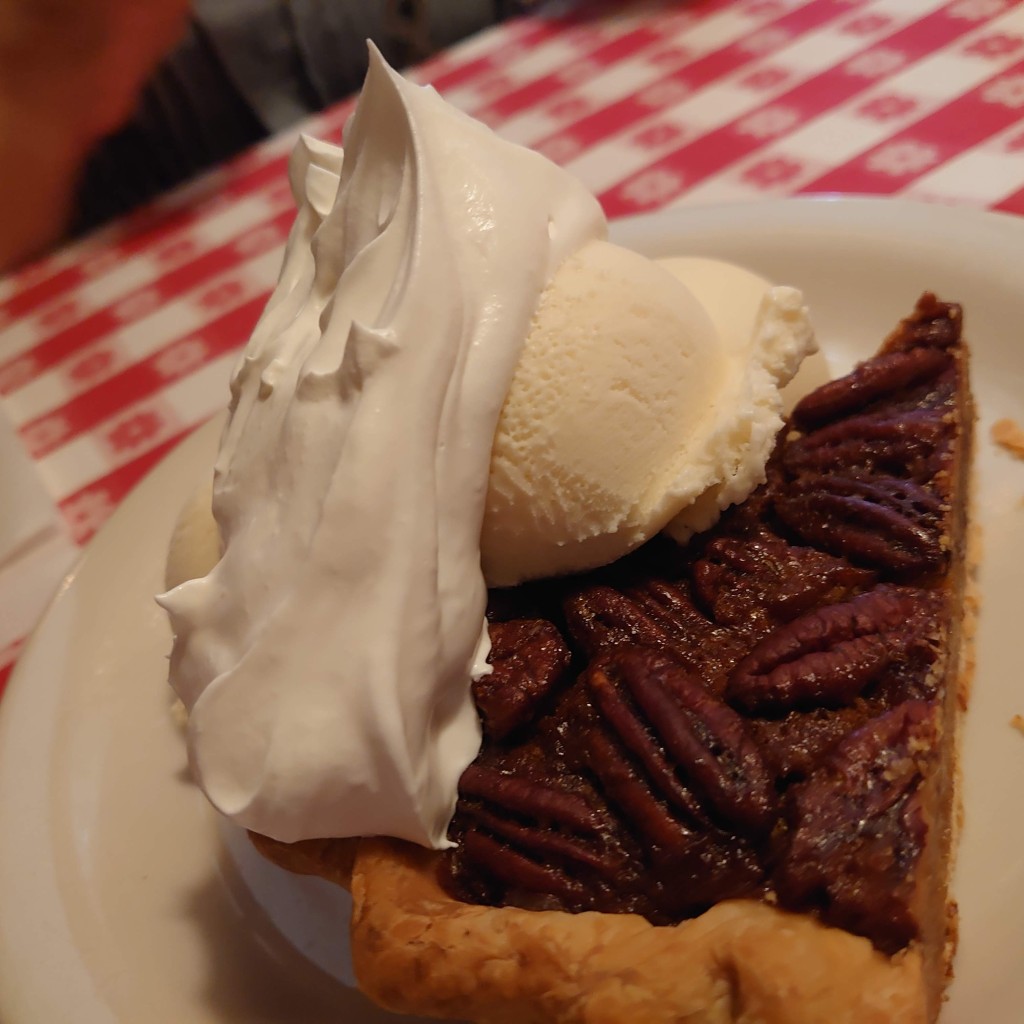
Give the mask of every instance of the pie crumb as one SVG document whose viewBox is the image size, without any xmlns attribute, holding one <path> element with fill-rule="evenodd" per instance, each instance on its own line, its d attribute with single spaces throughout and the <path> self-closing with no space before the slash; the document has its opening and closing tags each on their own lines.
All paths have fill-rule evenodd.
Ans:
<svg viewBox="0 0 1024 1024">
<path fill-rule="evenodd" d="M 1010 719 L 1010 725 L 1024 736 L 1024 715 L 1016 714 Z"/>
<path fill-rule="evenodd" d="M 1012 419 L 1006 418 L 997 421 L 992 425 L 991 434 L 992 440 L 1017 457 L 1024 459 L 1024 429 Z"/>
</svg>

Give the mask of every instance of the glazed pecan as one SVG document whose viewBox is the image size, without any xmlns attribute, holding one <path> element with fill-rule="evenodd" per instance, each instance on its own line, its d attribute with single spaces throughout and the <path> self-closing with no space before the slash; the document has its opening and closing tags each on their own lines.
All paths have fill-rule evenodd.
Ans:
<svg viewBox="0 0 1024 1024">
<path fill-rule="evenodd" d="M 605 585 L 591 586 L 569 597 L 564 605 L 567 626 L 573 638 L 588 655 L 593 656 L 605 648 L 623 645 L 641 645 L 672 652 L 683 661 L 688 661 L 707 646 L 726 643 L 726 634 L 696 608 L 685 585 L 656 579 L 624 591 Z"/>
<path fill-rule="evenodd" d="M 962 328 L 962 310 L 959 304 L 940 302 L 933 293 L 925 292 L 917 302 L 914 313 L 902 322 L 887 340 L 883 349 L 890 352 L 910 350 L 919 347 L 950 348 L 960 340 Z"/>
<path fill-rule="evenodd" d="M 849 704 L 873 682 L 915 641 L 915 631 L 927 617 L 932 602 L 918 591 L 883 585 L 841 604 L 824 606 L 780 627 L 763 639 L 739 662 L 727 680 L 725 695 L 730 704 L 748 714 L 771 714 L 799 707 L 839 707 Z"/>
<path fill-rule="evenodd" d="M 905 351 L 889 352 L 870 359 L 856 367 L 850 374 L 827 383 L 805 396 L 793 409 L 792 423 L 801 430 L 810 430 L 863 409 L 877 400 L 934 378 L 951 364 L 953 356 L 939 347 L 917 347 Z"/>
<path fill-rule="evenodd" d="M 631 771 L 636 778 L 646 778 L 650 788 L 696 823 L 714 822 L 747 835 L 758 836 L 769 831 L 776 817 L 776 800 L 772 781 L 741 717 L 725 704 L 712 696 L 672 658 L 650 649 L 622 647 L 605 651 L 589 665 L 583 679 L 601 719 L 591 770 L 604 779 L 605 759 L 613 755 L 603 730 L 612 733 L 632 764 Z M 637 811 L 620 780 L 615 781 L 626 815 Z"/>
<path fill-rule="evenodd" d="M 635 882 L 640 898 L 631 901 L 632 908 L 655 923 L 669 923 L 697 913 L 719 900 L 754 895 L 762 889 L 766 873 L 754 843 L 745 836 L 726 833 L 679 810 L 678 790 L 685 788 L 660 775 L 661 788 L 652 788 L 652 783 L 611 729 L 590 728 L 584 738 L 591 768 L 611 806 L 622 816 L 625 827 L 636 837 L 643 852 Z M 663 797 L 667 788 L 673 792 L 674 802 L 670 803 Z M 616 888 L 622 890 L 624 879 L 620 879 Z M 648 753 L 647 763 L 657 760 Z"/>
<path fill-rule="evenodd" d="M 554 781 L 541 782 L 474 763 L 465 770 L 459 784 L 461 814 L 458 859 L 464 864 L 469 861 L 505 885 L 519 889 L 555 895 L 563 899 L 580 899 L 587 889 L 580 878 L 595 875 L 613 881 L 625 865 L 625 856 L 615 840 L 607 814 L 591 806 L 583 796 Z"/>
<path fill-rule="evenodd" d="M 542 619 L 518 619 L 507 622 L 491 622 L 488 627 L 491 644 L 490 662 L 493 672 L 474 681 L 472 691 L 486 734 L 499 740 L 531 719 L 538 707 L 561 680 L 571 661 L 571 654 L 560 633 L 552 623 Z"/>
<path fill-rule="evenodd" d="M 774 879 L 781 904 L 796 910 L 817 909 L 826 922 L 870 938 L 881 951 L 892 954 L 917 936 L 917 925 L 912 904 L 915 871 L 927 830 L 921 812 L 919 790 L 935 747 L 935 712 L 931 703 L 910 700 L 862 726 L 840 742 L 817 772 L 791 789 L 791 834 Z"/>
<path fill-rule="evenodd" d="M 784 784 L 807 777 L 819 764 L 822 758 L 845 736 L 882 710 L 880 706 L 873 707 L 859 699 L 851 705 L 841 708 L 815 708 L 808 710 L 793 710 L 780 717 L 748 719 L 748 726 L 764 755 L 767 766 L 778 781 Z"/>
<path fill-rule="evenodd" d="M 488 874 L 503 886 L 514 891 L 547 894 L 570 906 L 586 898 L 586 886 L 573 872 L 546 861 L 542 854 L 540 859 L 531 858 L 510 847 L 506 839 L 496 839 L 480 831 L 470 830 L 463 837 L 460 850 L 459 862 L 453 866 L 457 872 L 469 863 Z M 541 837 L 542 833 L 534 831 L 532 835 Z"/>
<path fill-rule="evenodd" d="M 764 533 L 751 538 L 730 536 L 716 538 L 707 545 L 702 556 L 693 566 L 692 576 L 695 593 L 719 624 L 747 628 L 758 634 L 780 622 L 784 622 L 819 604 L 837 600 L 871 585 L 875 579 L 874 573 L 812 548 L 794 546 L 771 534 Z"/>
<path fill-rule="evenodd" d="M 785 448 L 782 459 L 783 466 L 790 475 L 838 471 L 848 473 L 861 469 L 874 473 L 910 478 L 922 482 L 931 478 L 939 468 L 935 457 L 942 449 L 949 436 L 949 428 L 940 409 L 921 409 L 910 412 L 880 412 L 863 414 L 833 423 L 791 441 Z M 946 355 L 940 350 L 919 350 L 942 356 Z"/>
<path fill-rule="evenodd" d="M 672 636 L 663 625 L 652 619 L 629 598 L 618 590 L 603 584 L 589 587 L 569 597 L 565 603 L 566 622 L 571 635 L 588 655 L 596 655 L 602 648 L 628 644 L 640 644 L 661 649 L 672 649 Z"/>
<path fill-rule="evenodd" d="M 459 781 L 459 792 L 462 797 L 487 801 L 523 818 L 529 818 L 550 827 L 585 835 L 599 833 L 603 823 L 601 815 L 581 796 L 544 783 L 525 778 L 521 775 L 508 773 L 474 763 L 467 767 Z"/>
<path fill-rule="evenodd" d="M 941 568 L 948 554 L 942 543 L 943 507 L 941 500 L 930 490 L 911 481 L 885 477 L 859 478 L 833 474 L 809 474 L 792 483 L 786 491 L 775 498 L 775 509 L 781 520 L 804 540 L 850 560 L 899 575 L 905 575 Z"/>
<path fill-rule="evenodd" d="M 665 777 L 668 772 L 660 773 L 662 783 L 669 782 L 676 809 L 669 805 L 660 792 L 656 793 L 647 779 L 614 736 L 601 728 L 591 727 L 584 734 L 582 741 L 585 757 L 612 807 L 625 817 L 629 829 L 641 839 L 647 849 L 647 859 L 656 865 L 667 866 L 685 857 L 699 831 L 698 816 L 703 817 L 697 799 L 676 780 Z M 695 809 L 692 815 L 679 814 L 679 805 Z M 664 768 L 669 768 L 662 754 L 657 759 Z"/>
</svg>

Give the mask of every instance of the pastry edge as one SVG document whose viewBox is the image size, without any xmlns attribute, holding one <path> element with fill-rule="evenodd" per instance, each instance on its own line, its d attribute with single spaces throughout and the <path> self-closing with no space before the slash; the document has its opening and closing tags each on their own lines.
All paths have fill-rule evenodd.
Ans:
<svg viewBox="0 0 1024 1024">
<path fill-rule="evenodd" d="M 289 870 L 319 875 L 352 890 L 352 959 L 361 990 L 380 1005 L 394 1011 L 491 1024 L 618 1024 L 625 1020 L 647 1024 L 847 1024 L 925 1024 L 927 1002 L 922 957 L 914 945 L 890 958 L 875 950 L 868 940 L 752 899 L 721 902 L 698 917 L 672 926 L 654 926 L 639 915 L 537 911 L 464 904 L 447 895 L 436 880 L 437 854 L 394 839 L 334 842 L 325 861 L 320 840 L 288 845 L 253 834 L 254 845 L 268 858 Z"/>
</svg>

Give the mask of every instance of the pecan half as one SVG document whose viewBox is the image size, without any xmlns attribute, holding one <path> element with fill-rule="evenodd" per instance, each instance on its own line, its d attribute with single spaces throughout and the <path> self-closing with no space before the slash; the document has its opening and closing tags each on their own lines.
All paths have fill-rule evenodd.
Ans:
<svg viewBox="0 0 1024 1024">
<path fill-rule="evenodd" d="M 792 422 L 801 430 L 810 430 L 836 419 L 848 416 L 866 407 L 879 399 L 934 378 L 951 364 L 952 356 L 941 348 L 931 347 L 916 347 L 906 351 L 888 352 L 870 359 L 856 367 L 850 374 L 826 383 L 804 397 L 793 409 Z"/>
<path fill-rule="evenodd" d="M 913 314 L 901 322 L 885 344 L 886 351 L 905 351 L 920 347 L 950 348 L 960 340 L 962 329 L 962 310 L 959 304 L 940 302 L 933 293 L 925 292 L 918 301 Z"/>
<path fill-rule="evenodd" d="M 603 584 L 589 587 L 569 597 L 564 606 L 567 625 L 571 635 L 587 654 L 593 656 L 604 648 L 628 644 L 638 644 L 661 649 L 672 649 L 673 638 L 664 625 L 651 618 L 634 601 L 618 590 Z"/>
<path fill-rule="evenodd" d="M 748 726 L 764 754 L 768 767 L 783 784 L 807 777 L 819 764 L 823 756 L 853 730 L 884 709 L 884 705 L 872 707 L 865 701 L 856 701 L 852 705 L 841 708 L 816 708 L 809 710 L 793 710 L 780 717 L 748 719 Z"/>
<path fill-rule="evenodd" d="M 490 662 L 493 672 L 474 681 L 472 691 L 486 734 L 499 740 L 531 719 L 544 699 L 560 682 L 571 662 L 571 654 L 560 633 L 552 623 L 542 619 L 518 619 L 507 622 L 491 622 L 488 627 L 491 644 Z"/>
<path fill-rule="evenodd" d="M 906 946 L 918 933 L 913 906 L 916 868 L 927 830 L 921 811 L 919 790 L 933 753 L 936 727 L 933 705 L 922 701 L 909 701 L 868 722 L 841 741 L 817 772 L 791 789 L 792 832 L 774 878 L 781 905 L 798 910 L 817 909 L 826 922 L 867 937 L 882 951 L 890 954 Z"/>
<path fill-rule="evenodd" d="M 504 842 L 479 831 L 468 831 L 462 840 L 460 862 L 453 866 L 457 872 L 465 863 L 472 863 L 509 889 L 551 895 L 569 906 L 586 899 L 586 886 L 572 873 L 557 865 L 524 855 Z"/>
<path fill-rule="evenodd" d="M 599 833 L 603 826 L 603 818 L 582 796 L 543 782 L 534 781 L 517 774 L 511 774 L 474 763 L 467 767 L 459 781 L 459 792 L 462 797 L 487 801 L 523 818 L 528 818 L 549 827 L 584 835 Z"/>
<path fill-rule="evenodd" d="M 692 575 L 695 593 L 719 624 L 747 628 L 759 633 L 780 622 L 788 621 L 811 607 L 841 598 L 871 585 L 875 579 L 874 573 L 812 548 L 794 546 L 775 536 L 765 534 L 751 538 L 720 536 L 709 543 L 702 556 L 694 565 Z"/>
<path fill-rule="evenodd" d="M 591 727 L 582 738 L 587 760 L 611 806 L 624 816 L 631 831 L 639 836 L 647 850 L 647 858 L 656 865 L 669 865 L 683 859 L 699 832 L 695 818 L 681 815 L 666 803 L 661 794 L 654 792 L 648 780 L 613 736 L 599 728 Z M 675 803 L 682 803 L 679 794 L 684 788 L 673 779 Z M 696 799 L 687 793 L 686 802 L 697 807 Z"/>
<path fill-rule="evenodd" d="M 586 878 L 597 876 L 612 881 L 621 873 L 627 858 L 614 838 L 612 824 L 605 812 L 592 806 L 580 793 L 573 792 L 554 781 L 541 782 L 474 763 L 467 768 L 460 781 L 459 860 L 463 865 L 469 861 L 505 885 L 571 900 L 583 899 L 587 890 Z"/>
<path fill-rule="evenodd" d="M 641 645 L 672 652 L 683 661 L 688 661 L 709 646 L 727 644 L 727 635 L 696 608 L 685 585 L 659 580 L 653 580 L 643 585 L 620 591 L 606 585 L 591 586 L 569 597 L 564 604 L 566 622 L 571 635 L 590 657 L 606 648 L 624 645 Z"/>
<path fill-rule="evenodd" d="M 915 639 L 915 628 L 928 618 L 931 607 L 920 592 L 887 586 L 880 586 L 849 601 L 820 608 L 776 629 L 759 643 L 736 666 L 726 682 L 725 696 L 731 705 L 749 714 L 771 714 L 799 707 L 840 707 L 851 703 L 894 662 Z"/>
<path fill-rule="evenodd" d="M 637 879 L 643 897 L 632 906 L 654 923 L 670 923 L 698 912 L 720 900 L 753 895 L 761 890 L 766 872 L 755 845 L 745 836 L 729 835 L 709 825 L 701 825 L 669 804 L 650 782 L 615 736 L 599 728 L 590 728 L 585 739 L 592 769 L 611 805 L 622 815 L 624 826 L 639 838 L 643 866 Z"/>
<path fill-rule="evenodd" d="M 784 450 L 781 462 L 790 475 L 836 471 L 848 473 L 863 468 L 870 472 L 914 479 L 923 482 L 931 478 L 939 468 L 936 457 L 951 434 L 940 409 L 924 409 L 898 413 L 889 412 L 864 414 L 833 423 L 791 441 Z M 946 355 L 939 350 L 919 350 L 942 356 Z"/>
<path fill-rule="evenodd" d="M 864 479 L 833 474 L 815 474 L 800 478 L 774 500 L 776 511 L 781 520 L 805 541 L 855 562 L 901 575 L 939 569 L 948 555 L 942 544 L 943 504 L 933 492 L 911 481 L 885 477 Z"/>
<path fill-rule="evenodd" d="M 770 830 L 776 818 L 776 795 L 761 755 L 741 717 L 725 704 L 712 696 L 672 658 L 645 648 L 618 648 L 603 653 L 587 668 L 583 679 L 604 724 L 616 737 L 631 760 L 663 798 L 699 823 L 708 819 L 748 835 L 762 835 Z M 597 758 L 589 767 L 601 778 L 604 767 Z M 609 756 L 602 741 L 598 753 Z M 627 796 L 625 812 L 631 811 Z"/>
</svg>

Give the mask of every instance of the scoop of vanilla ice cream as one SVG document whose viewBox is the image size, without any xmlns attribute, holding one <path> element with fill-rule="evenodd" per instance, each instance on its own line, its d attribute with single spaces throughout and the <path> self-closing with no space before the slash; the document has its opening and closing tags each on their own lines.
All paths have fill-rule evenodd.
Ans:
<svg viewBox="0 0 1024 1024">
<path fill-rule="evenodd" d="M 482 565 L 489 584 L 498 586 L 595 567 L 615 560 L 669 525 L 678 539 L 711 525 L 724 508 L 744 498 L 764 479 L 764 465 L 782 420 L 779 392 L 814 345 L 811 327 L 798 290 L 776 287 L 739 266 L 708 259 L 669 259 L 659 264 L 608 242 L 594 241 L 565 261 L 542 295 L 501 414 L 492 450 L 489 486 L 481 540 Z"/>
<path fill-rule="evenodd" d="M 590 242 L 561 266 L 542 296 L 504 404 L 492 449 L 488 496 L 481 542 L 482 565 L 489 584 L 501 585 L 608 563 L 644 538 L 655 519 L 663 526 L 676 510 L 665 503 L 686 452 L 680 440 L 701 433 L 708 405 L 697 397 L 716 394 L 723 384 L 714 324 L 692 293 L 669 273 L 638 254 L 604 241 Z"/>
</svg>

